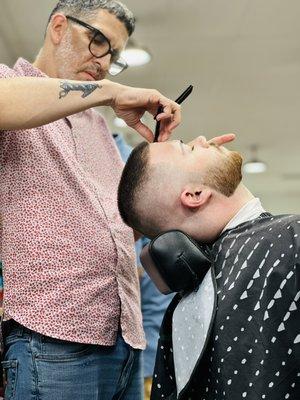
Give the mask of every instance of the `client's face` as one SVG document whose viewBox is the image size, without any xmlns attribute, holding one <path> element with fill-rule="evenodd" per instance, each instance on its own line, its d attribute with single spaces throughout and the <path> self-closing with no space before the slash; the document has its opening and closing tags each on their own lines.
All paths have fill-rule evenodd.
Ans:
<svg viewBox="0 0 300 400">
<path fill-rule="evenodd" d="M 232 152 L 222 146 L 218 146 L 208 142 L 202 135 L 192 141 L 186 144 L 179 140 L 175 140 L 157 143 L 152 143 L 150 146 L 150 164 L 167 163 L 173 164 L 180 168 L 187 170 L 203 173 L 207 167 L 214 165 L 224 159 L 229 157 Z"/>
<path fill-rule="evenodd" d="M 170 179 L 172 171 L 176 170 L 178 174 L 183 173 L 188 173 L 192 180 L 201 179 L 205 185 L 212 187 L 226 195 L 231 195 L 241 180 L 241 171 L 242 159 L 239 153 L 229 150 L 224 147 L 209 143 L 202 135 L 192 141 L 186 144 L 179 140 L 175 140 L 161 143 L 154 143 L 150 145 L 150 152 L 149 163 L 153 165 L 162 165 L 170 171 Z M 172 180 L 175 178 L 173 173 Z"/>
</svg>

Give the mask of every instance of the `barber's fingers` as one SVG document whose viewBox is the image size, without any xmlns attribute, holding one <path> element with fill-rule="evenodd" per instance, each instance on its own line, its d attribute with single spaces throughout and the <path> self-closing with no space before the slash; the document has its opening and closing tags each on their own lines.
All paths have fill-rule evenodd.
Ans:
<svg viewBox="0 0 300 400">
<path fill-rule="evenodd" d="M 168 114 L 170 115 L 181 110 L 181 109 L 180 105 L 173 101 L 162 95 L 160 95 L 158 101 L 160 106 L 162 106 L 163 110 L 163 112 Z"/>
<path fill-rule="evenodd" d="M 163 111 L 157 115 L 155 119 L 160 122 L 160 127 L 158 139 L 158 142 L 164 142 L 169 139 L 172 134 L 173 130 L 180 124 L 181 120 L 181 109 L 179 105 L 173 101 L 166 99 L 165 105 L 159 104 Z"/>
<path fill-rule="evenodd" d="M 208 141 L 208 143 L 213 143 L 219 146 L 223 145 L 232 141 L 235 140 L 236 136 L 234 133 L 230 133 L 222 135 L 213 138 Z"/>
<path fill-rule="evenodd" d="M 174 129 L 178 126 L 180 122 L 176 121 L 175 122 L 173 117 L 170 118 L 168 118 L 161 120 L 160 127 L 160 133 L 158 138 L 158 142 L 163 142 L 168 140 L 172 134 Z"/>
<path fill-rule="evenodd" d="M 139 120 L 138 121 L 130 125 L 130 127 L 134 129 L 149 142 L 153 142 L 153 132 L 143 123 Z"/>
<path fill-rule="evenodd" d="M 137 122 L 137 116 L 139 120 L 146 111 L 155 116 L 156 121 L 164 121 L 161 128 L 161 135 L 159 139 L 160 141 L 171 133 L 181 122 L 181 107 L 175 102 L 162 95 L 159 91 L 152 89 L 134 88 L 118 84 L 116 92 L 110 103 L 111 106 L 119 117 L 124 119 L 128 125 L 134 128 L 139 132 L 143 131 L 143 136 L 149 139 L 149 132 L 141 122 Z M 157 115 L 159 107 L 162 111 Z"/>
<path fill-rule="evenodd" d="M 173 129 L 180 124 L 181 120 L 181 106 L 174 101 L 169 99 L 156 90 L 148 89 L 134 89 L 135 91 L 126 105 L 127 108 L 134 107 L 141 109 L 150 113 L 155 117 L 156 121 L 160 121 L 164 120 L 169 119 L 168 128 Z M 157 113 L 159 109 L 163 110 L 157 114 Z"/>
<path fill-rule="evenodd" d="M 173 122 L 178 125 L 181 121 L 181 106 L 173 101 L 164 97 L 159 100 L 159 105 L 162 107 L 163 111 L 159 114 L 157 115 L 156 120 L 159 121 L 172 117 Z"/>
<path fill-rule="evenodd" d="M 169 119 L 162 120 L 160 126 L 160 132 L 159 136 L 158 141 L 161 142 L 168 140 L 171 135 L 173 131 L 179 124 L 179 122 L 175 122 L 169 118 Z M 130 127 L 134 129 L 149 142 L 153 142 L 154 136 L 154 135 L 151 129 L 140 120 L 136 120 L 133 122 L 127 123 Z"/>
</svg>

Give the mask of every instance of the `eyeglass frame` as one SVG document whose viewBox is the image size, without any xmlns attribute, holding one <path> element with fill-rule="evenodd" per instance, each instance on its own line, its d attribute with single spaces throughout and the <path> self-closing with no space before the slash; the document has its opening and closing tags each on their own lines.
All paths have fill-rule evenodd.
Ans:
<svg viewBox="0 0 300 400">
<path fill-rule="evenodd" d="M 113 57 L 116 50 L 112 48 L 110 41 L 99 29 L 92 26 L 87 23 L 76 18 L 72 16 L 66 15 L 66 18 L 84 27 L 89 30 L 93 33 L 93 36 L 90 42 L 88 47 L 90 54 L 96 58 L 102 58 L 109 54 Z M 100 56 L 96 56 L 91 50 L 91 46 L 94 40 L 98 34 L 104 38 L 107 41 L 109 48 L 107 52 Z M 112 62 L 112 64 L 121 64 L 117 62 L 121 59 L 122 61 L 123 68 L 121 71 L 113 75 L 117 75 L 124 71 L 124 70 L 128 68 L 128 64 L 127 63 L 123 58 L 119 57 L 117 60 Z"/>
</svg>

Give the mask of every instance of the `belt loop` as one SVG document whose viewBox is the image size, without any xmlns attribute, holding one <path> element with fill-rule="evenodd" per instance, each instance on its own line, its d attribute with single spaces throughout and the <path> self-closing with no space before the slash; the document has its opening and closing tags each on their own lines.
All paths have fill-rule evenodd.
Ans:
<svg viewBox="0 0 300 400">
<path fill-rule="evenodd" d="M 23 337 L 24 335 L 24 326 L 20 325 L 19 324 L 17 335 L 19 337 Z"/>
</svg>

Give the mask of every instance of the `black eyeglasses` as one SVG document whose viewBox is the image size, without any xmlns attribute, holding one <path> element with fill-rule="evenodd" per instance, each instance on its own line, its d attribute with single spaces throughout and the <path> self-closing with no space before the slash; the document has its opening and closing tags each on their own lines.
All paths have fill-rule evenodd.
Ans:
<svg viewBox="0 0 300 400">
<path fill-rule="evenodd" d="M 111 44 L 108 38 L 98 29 L 74 17 L 68 15 L 65 17 L 73 22 L 78 24 L 91 31 L 93 34 L 88 47 L 90 52 L 93 56 L 97 58 L 101 58 L 107 55 L 107 54 L 111 54 L 111 64 L 108 73 L 113 76 L 117 75 L 126 69 L 128 65 L 125 60 L 120 57 L 118 51 L 111 48 Z"/>
</svg>

